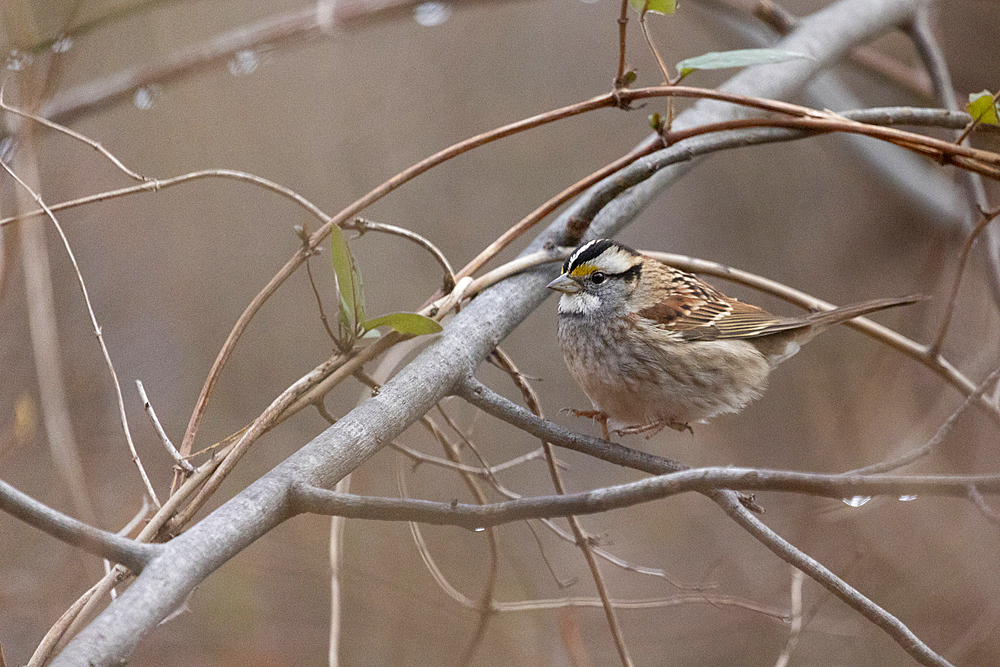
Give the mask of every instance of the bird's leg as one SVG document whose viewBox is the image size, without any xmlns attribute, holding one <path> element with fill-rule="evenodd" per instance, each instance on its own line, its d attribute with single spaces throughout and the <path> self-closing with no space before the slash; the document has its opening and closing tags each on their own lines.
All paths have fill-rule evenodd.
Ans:
<svg viewBox="0 0 1000 667">
<path fill-rule="evenodd" d="M 565 408 L 564 410 L 577 417 L 581 417 L 590 418 L 598 422 L 601 426 L 604 439 L 610 441 L 610 434 L 607 425 L 608 416 L 603 412 L 599 410 L 580 410 Z"/>
<path fill-rule="evenodd" d="M 676 421 L 672 420 L 665 420 L 629 426 L 615 431 L 618 435 L 627 435 L 645 433 L 645 438 L 649 439 L 661 431 L 664 427 L 669 427 L 680 432 L 688 431 L 693 434 L 693 430 L 689 424 Z"/>
</svg>

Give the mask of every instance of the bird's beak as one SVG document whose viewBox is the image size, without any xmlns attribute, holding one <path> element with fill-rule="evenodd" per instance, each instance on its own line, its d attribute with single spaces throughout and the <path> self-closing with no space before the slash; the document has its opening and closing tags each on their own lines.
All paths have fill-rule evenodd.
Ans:
<svg viewBox="0 0 1000 667">
<path fill-rule="evenodd" d="M 546 286 L 550 289 L 567 294 L 574 294 L 580 292 L 582 289 L 581 285 L 575 280 L 566 274 L 564 274 L 553 280 Z"/>
</svg>

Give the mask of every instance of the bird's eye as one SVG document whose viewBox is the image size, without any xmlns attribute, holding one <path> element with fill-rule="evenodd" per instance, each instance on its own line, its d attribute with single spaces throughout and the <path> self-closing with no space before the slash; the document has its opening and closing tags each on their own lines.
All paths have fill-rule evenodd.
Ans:
<svg viewBox="0 0 1000 667">
<path fill-rule="evenodd" d="M 594 284 L 600 284 L 604 282 L 607 276 L 602 272 L 596 271 L 591 274 L 591 282 Z"/>
</svg>

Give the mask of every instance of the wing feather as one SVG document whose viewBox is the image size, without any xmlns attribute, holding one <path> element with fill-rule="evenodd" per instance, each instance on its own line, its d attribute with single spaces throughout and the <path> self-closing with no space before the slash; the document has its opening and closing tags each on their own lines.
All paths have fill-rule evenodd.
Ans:
<svg viewBox="0 0 1000 667">
<path fill-rule="evenodd" d="M 639 316 L 653 321 L 656 325 L 688 341 L 752 338 L 810 325 L 809 321 L 804 318 L 777 317 L 762 309 L 727 296 L 691 274 L 673 270 L 668 286 L 657 295 L 659 299 L 653 305 L 638 311 Z"/>
</svg>

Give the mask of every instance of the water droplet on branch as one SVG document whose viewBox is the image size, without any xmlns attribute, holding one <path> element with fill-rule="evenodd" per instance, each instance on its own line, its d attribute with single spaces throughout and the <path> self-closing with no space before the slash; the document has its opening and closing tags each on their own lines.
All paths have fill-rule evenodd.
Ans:
<svg viewBox="0 0 1000 667">
<path fill-rule="evenodd" d="M 236 53 L 233 58 L 229 62 L 228 68 L 230 73 L 235 76 L 243 76 L 248 75 L 254 72 L 259 68 L 261 61 L 259 52 L 255 50 L 243 50 Z"/>
<path fill-rule="evenodd" d="M 452 12 L 451 6 L 445 3 L 432 0 L 418 5 L 414 11 L 414 19 L 419 25 L 427 27 L 436 26 L 442 24 L 451 16 Z"/>
<path fill-rule="evenodd" d="M 12 49 L 8 54 L 6 60 L 6 69 L 10 71 L 22 71 L 31 65 L 33 59 L 30 53 L 24 52 L 17 49 Z"/>
<path fill-rule="evenodd" d="M 152 108 L 155 98 L 159 96 L 162 91 L 161 86 L 154 84 L 155 85 L 145 86 L 137 89 L 133 97 L 133 102 L 136 107 L 141 110 L 148 110 Z"/>
</svg>

